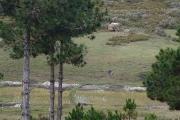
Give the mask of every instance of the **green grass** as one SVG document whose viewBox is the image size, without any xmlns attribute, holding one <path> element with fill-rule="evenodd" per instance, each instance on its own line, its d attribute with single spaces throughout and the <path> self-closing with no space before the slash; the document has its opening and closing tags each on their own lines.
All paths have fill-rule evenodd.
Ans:
<svg viewBox="0 0 180 120">
<path fill-rule="evenodd" d="M 84 37 L 73 39 L 78 43 L 82 43 L 87 46 L 88 52 L 85 58 L 87 64 L 85 67 L 81 68 L 74 67 L 70 65 L 65 65 L 64 74 L 65 72 L 65 78 L 64 82 L 68 83 L 93 84 L 126 84 L 136 86 L 142 85 L 141 75 L 149 71 L 151 67 L 151 65 L 155 60 L 155 55 L 157 55 L 160 49 L 168 47 L 176 48 L 180 44 L 166 39 L 153 36 L 150 36 L 150 40 L 146 41 L 135 42 L 120 46 L 112 46 L 106 45 L 109 39 L 115 36 L 120 36 L 122 33 L 104 32 L 95 32 L 96 40 L 90 40 L 86 37 Z M 8 57 L 8 52 L 0 48 L 0 72 L 4 73 L 4 80 L 17 80 L 21 81 L 22 77 L 22 67 L 23 63 L 22 59 L 18 60 L 13 60 Z M 46 57 L 41 55 L 36 58 L 31 58 L 31 80 L 40 82 L 49 80 L 49 67 L 46 62 Z M 110 77 L 108 74 L 108 70 L 112 70 L 114 74 Z"/>
<path fill-rule="evenodd" d="M 178 40 L 178 36 L 176 35 L 177 31 L 178 30 L 170 29 L 166 29 L 165 32 L 167 35 L 168 36 L 172 37 L 173 38 L 177 38 Z"/>
<path fill-rule="evenodd" d="M 138 93 L 139 92 L 125 92 L 121 91 L 117 92 L 109 91 L 81 91 L 77 90 L 75 94 L 76 98 L 85 98 L 87 103 L 94 106 L 96 109 L 105 111 L 108 110 L 117 110 L 122 111 L 122 108 L 127 98 L 131 98 L 134 99 L 137 104 L 137 109 L 139 117 L 139 118 L 143 118 L 147 113 L 154 113 L 158 115 L 159 117 L 170 118 L 177 118 L 179 115 L 179 111 L 170 111 L 169 112 L 168 107 L 165 103 L 161 103 L 157 101 L 153 101 L 149 99 L 146 97 L 146 93 L 142 92 Z M 37 88 L 36 89 L 32 89 L 31 94 L 31 108 L 32 114 L 35 118 L 36 117 L 40 114 L 45 115 L 43 116 L 48 116 L 49 102 L 49 95 L 48 90 Z M 20 94 L 21 92 L 21 88 L 13 88 L 8 87 L 4 88 L 0 88 L 0 103 L 13 102 L 20 102 L 21 100 Z M 4 120 L 2 119 L 6 118 L 9 120 L 15 120 L 19 119 L 21 114 L 21 110 L 17 108 L 1 108 L 0 106 L 0 120 Z M 63 112 L 65 117 L 71 110 L 74 106 L 74 105 L 70 100 L 70 96 L 71 91 L 65 91 L 63 95 Z M 84 108 L 88 108 L 91 106 L 88 106 Z M 153 108 L 153 107 L 157 107 L 158 108 Z M 56 104 L 57 106 L 57 102 L 56 100 Z"/>
</svg>

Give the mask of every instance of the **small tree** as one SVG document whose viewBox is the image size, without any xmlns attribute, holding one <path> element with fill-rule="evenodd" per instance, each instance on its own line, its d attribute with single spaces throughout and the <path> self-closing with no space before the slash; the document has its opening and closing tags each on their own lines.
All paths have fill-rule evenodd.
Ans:
<svg viewBox="0 0 180 120">
<path fill-rule="evenodd" d="M 39 11 L 38 10 L 39 1 L 31 0 L 1 0 L 0 3 L 3 9 L 3 14 L 5 17 L 9 17 L 10 21 L 1 21 L 0 28 L 0 37 L 2 37 L 6 44 L 7 45 L 12 49 L 13 53 L 14 53 L 15 50 L 18 54 L 14 54 L 11 55 L 15 55 L 16 58 L 21 57 L 23 56 L 24 60 L 23 65 L 23 79 L 22 84 L 23 82 L 22 93 L 22 98 L 23 96 L 22 105 L 22 119 L 25 120 L 29 120 L 31 115 L 30 114 L 30 106 L 29 102 L 30 98 L 30 44 L 31 34 L 33 30 L 32 28 L 37 24 L 38 24 L 37 15 Z"/>
<path fill-rule="evenodd" d="M 136 106 L 137 106 L 134 100 L 130 99 L 128 99 L 127 98 L 126 103 L 123 108 L 126 113 L 129 120 L 134 119 L 138 118 L 137 117 Z"/>
<path fill-rule="evenodd" d="M 144 120 L 158 120 L 157 116 L 154 114 L 150 114 L 146 115 Z"/>
</svg>

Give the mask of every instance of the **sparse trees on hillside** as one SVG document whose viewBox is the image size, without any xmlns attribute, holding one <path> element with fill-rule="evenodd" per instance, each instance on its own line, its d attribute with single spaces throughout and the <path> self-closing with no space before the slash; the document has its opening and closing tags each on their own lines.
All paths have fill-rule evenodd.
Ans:
<svg viewBox="0 0 180 120">
<path fill-rule="evenodd" d="M 43 33 L 40 35 L 40 39 L 39 41 L 42 46 L 42 53 L 47 53 L 52 52 L 51 56 L 53 56 L 50 58 L 57 58 L 56 60 L 59 65 L 59 79 L 58 98 L 58 102 L 57 119 L 59 120 L 61 119 L 62 107 L 62 92 L 63 70 L 63 64 L 66 63 L 76 65 L 83 65 L 84 63 L 83 58 L 84 54 L 84 50 L 85 50 L 83 45 L 77 45 L 73 42 L 71 38 L 87 34 L 89 34 L 96 30 L 97 27 L 99 27 L 103 17 L 103 13 L 101 13 L 99 1 L 83 0 L 74 1 L 68 0 L 67 1 L 61 0 L 45 0 L 44 3 L 46 7 L 47 5 L 49 9 L 47 9 L 43 10 L 45 15 L 42 16 L 40 20 L 40 27 L 38 31 L 40 31 Z M 54 82 L 51 82 L 50 92 L 51 94 L 51 102 L 54 101 L 52 96 L 54 96 L 54 85 L 53 87 Z M 51 112 L 50 113 L 51 118 L 54 119 L 54 110 L 51 106 L 50 108 Z M 55 43 L 59 43 L 59 45 L 55 46 L 58 48 L 56 52 L 56 57 L 54 53 L 54 49 Z M 49 51 L 46 49 L 50 46 L 46 43 L 48 43 L 52 44 L 52 48 L 53 50 Z M 44 42 L 44 39 L 48 41 L 50 42 Z"/>
</svg>

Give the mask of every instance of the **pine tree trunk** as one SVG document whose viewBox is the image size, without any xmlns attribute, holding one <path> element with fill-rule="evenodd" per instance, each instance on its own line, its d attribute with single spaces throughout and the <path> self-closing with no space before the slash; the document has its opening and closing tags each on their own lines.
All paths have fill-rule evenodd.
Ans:
<svg viewBox="0 0 180 120">
<path fill-rule="evenodd" d="M 61 120 L 62 116 L 62 102 L 63 90 L 62 86 L 63 80 L 63 64 L 61 61 L 59 64 L 59 76 L 58 80 L 59 78 L 58 83 L 58 102 L 57 115 L 57 120 Z"/>
<path fill-rule="evenodd" d="M 50 64 L 50 109 L 49 118 L 50 120 L 54 120 L 54 106 L 55 94 L 55 90 L 54 83 L 55 85 L 54 74 L 54 64 L 52 64 L 54 63 Z"/>
<path fill-rule="evenodd" d="M 22 98 L 23 96 L 22 105 L 22 119 L 25 120 L 30 120 L 30 106 L 29 102 L 30 98 L 30 87 L 29 89 L 30 83 L 30 53 L 29 55 L 30 49 L 30 43 L 29 45 L 30 39 L 30 30 L 27 26 L 27 28 L 24 35 L 24 57 L 23 72 L 23 85 Z"/>
</svg>

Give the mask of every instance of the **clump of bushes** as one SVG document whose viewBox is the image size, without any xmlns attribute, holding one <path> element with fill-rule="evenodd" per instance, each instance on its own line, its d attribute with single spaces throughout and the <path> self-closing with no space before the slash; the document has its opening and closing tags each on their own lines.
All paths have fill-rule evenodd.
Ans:
<svg viewBox="0 0 180 120">
<path fill-rule="evenodd" d="M 123 109 L 125 112 L 128 119 L 129 120 L 132 118 L 132 119 L 136 119 L 137 117 L 136 106 L 137 106 L 134 100 L 130 99 L 128 99 L 127 98 L 126 103 L 123 108 Z"/>
<path fill-rule="evenodd" d="M 110 38 L 108 42 L 105 44 L 110 45 L 121 45 L 127 43 L 141 41 L 145 41 L 149 39 L 149 36 L 142 34 L 137 34 L 134 33 L 130 34 L 126 36 L 117 36 Z"/>
<path fill-rule="evenodd" d="M 148 114 L 147 117 L 146 115 L 144 120 L 158 120 L 157 116 L 154 114 Z"/>
<path fill-rule="evenodd" d="M 92 107 L 88 110 L 84 110 L 83 106 L 82 106 L 79 104 L 71 111 L 67 117 L 65 117 L 65 120 L 128 120 L 126 119 L 131 120 L 135 120 L 137 117 L 136 106 L 137 106 L 134 100 L 130 99 L 128 99 L 127 98 L 126 103 L 123 108 L 124 112 L 122 113 L 123 112 L 114 111 L 116 112 L 109 111 L 106 113 L 102 111 L 98 111 L 96 110 Z"/>
<path fill-rule="evenodd" d="M 122 120 L 123 115 L 122 114 L 117 112 L 118 111 L 113 112 L 109 111 L 108 114 L 103 113 L 105 112 L 95 110 L 93 107 L 89 110 L 85 111 L 83 107 L 81 105 L 77 105 L 69 114 L 66 118 L 65 116 L 65 120 Z"/>
</svg>

